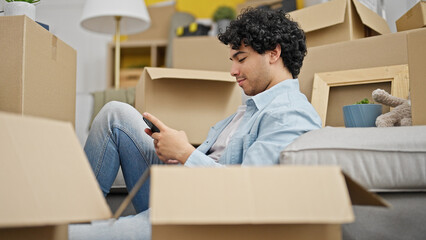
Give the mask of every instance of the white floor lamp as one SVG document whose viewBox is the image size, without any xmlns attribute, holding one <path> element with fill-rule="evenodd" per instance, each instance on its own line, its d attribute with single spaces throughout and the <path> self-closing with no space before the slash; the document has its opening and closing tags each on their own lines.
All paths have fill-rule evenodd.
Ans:
<svg viewBox="0 0 426 240">
<path fill-rule="evenodd" d="M 115 34 L 115 72 L 114 85 L 117 90 L 120 86 L 120 34 L 132 34 L 144 31 L 149 28 L 151 22 L 144 0 L 87 0 L 84 7 L 80 23 L 82 27 L 95 32 L 110 34 Z"/>
</svg>

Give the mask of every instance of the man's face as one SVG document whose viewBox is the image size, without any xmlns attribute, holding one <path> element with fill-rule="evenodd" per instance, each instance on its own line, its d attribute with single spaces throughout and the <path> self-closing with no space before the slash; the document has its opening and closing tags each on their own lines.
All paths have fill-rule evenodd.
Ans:
<svg viewBox="0 0 426 240">
<path fill-rule="evenodd" d="M 265 54 L 260 54 L 255 51 L 252 47 L 242 45 L 237 51 L 231 48 L 230 53 L 230 59 L 232 62 L 231 75 L 235 77 L 239 85 L 243 90 L 245 94 L 249 96 L 253 96 L 266 90 L 271 87 L 271 77 L 269 59 L 269 55 L 267 51 Z"/>
</svg>

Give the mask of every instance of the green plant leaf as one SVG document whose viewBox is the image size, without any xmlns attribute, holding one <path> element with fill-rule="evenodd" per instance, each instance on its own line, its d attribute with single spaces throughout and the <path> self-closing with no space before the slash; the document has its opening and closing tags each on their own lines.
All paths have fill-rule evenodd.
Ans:
<svg viewBox="0 0 426 240">
<path fill-rule="evenodd" d="M 355 103 L 356 104 L 374 104 L 374 102 L 370 102 L 368 98 L 366 98 L 362 99 L 362 100 Z"/>
<path fill-rule="evenodd" d="M 236 18 L 236 12 L 234 8 L 227 6 L 221 6 L 217 8 L 213 15 L 213 21 L 216 22 L 220 20 L 227 19 L 232 20 Z"/>
<path fill-rule="evenodd" d="M 4 0 L 7 2 L 26 2 L 32 4 L 33 3 L 37 3 L 41 1 L 39 0 Z"/>
</svg>

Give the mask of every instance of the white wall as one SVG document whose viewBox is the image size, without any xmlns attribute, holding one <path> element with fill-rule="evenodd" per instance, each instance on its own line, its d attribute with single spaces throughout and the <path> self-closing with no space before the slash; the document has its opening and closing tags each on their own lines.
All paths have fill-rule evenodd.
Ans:
<svg viewBox="0 0 426 240">
<path fill-rule="evenodd" d="M 104 90 L 106 87 L 106 59 L 107 43 L 112 40 L 112 36 L 104 35 L 88 31 L 82 28 L 79 23 L 83 7 L 85 0 L 43 0 L 36 6 L 36 20 L 50 26 L 50 31 L 77 51 L 77 78 L 76 87 L 77 91 L 76 104 L 76 133 L 81 143 L 84 144 L 86 140 L 89 123 L 91 117 L 93 101 L 91 92 Z"/>
<path fill-rule="evenodd" d="M 36 20 L 51 26 L 50 31 L 77 51 L 77 89 L 76 112 L 76 133 L 83 146 L 86 140 L 89 123 L 91 117 L 93 100 L 91 94 L 92 92 L 106 89 L 106 58 L 107 44 L 111 41 L 112 36 L 97 34 L 83 29 L 79 24 L 82 11 L 85 0 L 41 0 L 41 2 L 37 7 Z M 385 16 L 392 31 L 396 32 L 395 21 L 420 0 L 377 0 L 378 2 L 383 1 Z M 311 5 L 327 1 L 325 0 L 305 0 Z M 2 6 L 4 0 L 0 0 L 0 10 Z M 370 2 L 375 0 L 367 0 Z"/>
</svg>

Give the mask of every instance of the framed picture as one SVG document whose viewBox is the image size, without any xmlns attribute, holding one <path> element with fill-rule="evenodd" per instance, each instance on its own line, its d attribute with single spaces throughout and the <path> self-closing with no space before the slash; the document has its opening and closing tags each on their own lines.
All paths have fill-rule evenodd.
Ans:
<svg viewBox="0 0 426 240">
<path fill-rule="evenodd" d="M 409 86 L 408 65 L 393 65 L 395 66 L 376 67 L 372 68 L 356 69 L 340 71 L 318 73 L 314 74 L 313 88 L 311 102 L 321 118 L 323 127 L 325 126 L 329 102 L 329 98 L 330 88 L 335 87 L 367 84 L 387 82 L 390 82 L 391 86 L 391 95 L 406 99 L 409 93 Z"/>
</svg>

